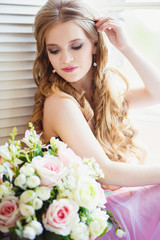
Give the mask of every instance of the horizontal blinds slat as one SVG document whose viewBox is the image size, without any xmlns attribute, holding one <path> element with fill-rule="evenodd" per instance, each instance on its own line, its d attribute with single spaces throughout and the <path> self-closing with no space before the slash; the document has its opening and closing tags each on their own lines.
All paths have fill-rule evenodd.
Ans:
<svg viewBox="0 0 160 240">
<path fill-rule="evenodd" d="M 19 5 L 23 5 L 27 6 L 25 5 L 36 6 L 40 6 L 44 4 L 46 4 L 44 3 L 48 0 L 0 0 L 0 4 L 8 4 Z"/>
<path fill-rule="evenodd" d="M 17 5 L 16 6 L 14 5 L 1 5 L 0 8 L 0 13 L 3 14 L 19 15 L 32 15 L 30 16 L 34 15 L 33 16 L 38 12 L 39 8 L 40 7 L 34 6 L 36 7 L 30 6 L 25 6 L 25 7 Z"/>
<path fill-rule="evenodd" d="M 30 25 L 18 25 L 0 24 L 0 33 L 33 33 L 33 27 Z"/>
<path fill-rule="evenodd" d="M 35 43 L 35 39 L 32 33 L 31 34 L 27 34 L 23 33 L 25 34 L 14 33 L 10 34 L 12 33 L 0 33 L 0 43 L 24 43 L 22 42 L 31 43 Z"/>
<path fill-rule="evenodd" d="M 31 85 L 27 84 L 25 85 L 21 84 L 23 85 L 20 84 L 19 86 L 13 86 L 13 84 L 9 84 L 6 88 L 1 87 L 1 90 L 6 91 L 11 90 L 15 91 L 13 90 L 20 90 L 21 92 L 22 89 L 25 90 L 35 89 L 36 87 L 34 83 L 30 84 Z"/>
<path fill-rule="evenodd" d="M 32 97 L 28 98 L 15 99 L 1 100 L 0 109 L 0 110 L 5 109 L 17 108 L 22 107 L 33 107 L 34 103 L 34 99 L 33 97 L 31 98 Z"/>
<path fill-rule="evenodd" d="M 24 116 L 22 117 L 31 115 L 32 111 L 33 111 L 33 107 L 23 107 L 21 108 L 11 108 L 10 111 L 8 109 L 4 109 L 0 111 L 0 119 L 18 117 Z"/>
<path fill-rule="evenodd" d="M 33 52 L 31 51 L 35 52 L 36 47 L 35 44 L 31 43 L 17 43 L 19 44 L 15 43 L 1 43 L 0 46 L 0 52 L 11 52 L 9 53 L 14 52 Z"/>
<path fill-rule="evenodd" d="M 5 90 L 1 91 L 0 97 L 0 101 L 2 99 L 6 99 L 19 98 L 23 98 L 30 97 L 34 96 L 35 92 L 35 88 L 30 88 L 32 89 L 19 89 L 9 90 Z"/>
<path fill-rule="evenodd" d="M 12 71 L 27 70 L 32 70 L 33 64 L 33 62 L 31 61 L 26 61 L 22 62 L 1 62 L 0 67 L 0 71 Z"/>
<path fill-rule="evenodd" d="M 33 81 L 33 79 L 25 79 L 23 80 L 19 80 L 5 81 L 1 81 L 0 84 L 0 89 L 7 89 L 11 88 L 9 89 L 19 88 L 21 85 L 21 88 L 25 88 L 29 86 L 36 87 Z"/>
<path fill-rule="evenodd" d="M 13 128 L 11 127 L 6 128 L 0 129 L 0 136 L 3 137 L 9 136 L 12 131 Z M 16 126 L 17 128 L 18 133 L 20 134 L 24 134 L 25 130 L 25 126 Z"/>
<path fill-rule="evenodd" d="M 2 14 L 4 15 L 0 15 L 0 23 L 5 23 L 20 24 L 33 24 L 34 22 L 34 16 L 20 16 L 12 15 Z"/>
<path fill-rule="evenodd" d="M 35 58 L 35 53 L 33 52 L 20 52 L 16 53 L 16 57 L 15 54 L 12 54 L 8 52 L 9 53 L 4 52 L 3 54 L 1 51 L 0 56 L 0 62 L 6 62 L 11 61 L 15 62 L 22 61 L 33 61 Z"/>
<path fill-rule="evenodd" d="M 26 121 L 27 123 L 30 119 L 30 114 L 29 116 L 25 116 L 9 118 L 1 119 L 1 123 L 0 128 L 4 128 L 17 126 L 26 125 Z"/>
<path fill-rule="evenodd" d="M 30 78 L 28 79 L 32 78 L 32 71 L 28 70 L 29 71 L 25 70 L 27 71 L 23 71 L 13 72 L 14 71 L 6 72 L 1 72 L 0 79 L 0 81 L 11 80 L 26 79 Z"/>
</svg>

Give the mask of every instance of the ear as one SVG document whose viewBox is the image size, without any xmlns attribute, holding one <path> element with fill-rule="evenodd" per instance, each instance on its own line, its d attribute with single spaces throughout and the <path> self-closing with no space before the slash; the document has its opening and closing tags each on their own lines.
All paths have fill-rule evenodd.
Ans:
<svg viewBox="0 0 160 240">
<path fill-rule="evenodd" d="M 93 49 L 92 53 L 95 54 L 96 54 L 97 50 L 97 43 L 94 43 L 93 45 Z"/>
</svg>

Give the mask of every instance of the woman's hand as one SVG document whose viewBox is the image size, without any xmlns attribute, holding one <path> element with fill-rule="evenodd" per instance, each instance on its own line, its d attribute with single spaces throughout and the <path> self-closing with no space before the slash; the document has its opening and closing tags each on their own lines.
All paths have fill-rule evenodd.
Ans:
<svg viewBox="0 0 160 240">
<path fill-rule="evenodd" d="M 123 22 L 115 18 L 109 17 L 104 17 L 102 18 L 97 18 L 95 19 L 96 23 L 97 31 L 100 32 L 105 32 L 107 36 L 110 41 L 115 47 L 121 51 L 125 51 L 128 47 L 130 44 L 125 30 L 125 26 Z"/>
</svg>

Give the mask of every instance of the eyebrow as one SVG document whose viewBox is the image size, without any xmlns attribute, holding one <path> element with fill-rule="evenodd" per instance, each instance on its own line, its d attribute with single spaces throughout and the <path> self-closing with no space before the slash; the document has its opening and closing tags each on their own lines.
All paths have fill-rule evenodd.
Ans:
<svg viewBox="0 0 160 240">
<path fill-rule="evenodd" d="M 74 39 L 70 41 L 68 42 L 71 43 L 81 40 L 82 40 L 84 39 L 77 38 L 78 39 Z M 58 44 L 52 44 L 48 43 L 50 44 L 46 44 L 47 47 L 58 46 Z"/>
</svg>

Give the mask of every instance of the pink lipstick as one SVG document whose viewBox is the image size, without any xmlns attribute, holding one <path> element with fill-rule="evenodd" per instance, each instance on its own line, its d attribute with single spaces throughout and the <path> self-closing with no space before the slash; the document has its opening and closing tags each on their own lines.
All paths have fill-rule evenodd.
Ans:
<svg viewBox="0 0 160 240">
<path fill-rule="evenodd" d="M 69 67 L 63 68 L 62 70 L 66 72 L 73 72 L 76 68 L 77 70 L 77 67 L 71 66 Z"/>
</svg>

